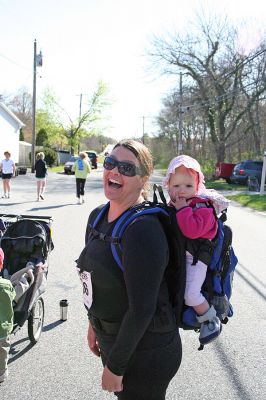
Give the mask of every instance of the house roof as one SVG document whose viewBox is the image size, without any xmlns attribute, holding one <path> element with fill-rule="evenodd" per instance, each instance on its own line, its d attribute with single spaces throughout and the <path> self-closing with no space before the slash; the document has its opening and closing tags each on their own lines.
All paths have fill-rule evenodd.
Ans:
<svg viewBox="0 0 266 400">
<path fill-rule="evenodd" d="M 25 124 L 17 117 L 16 116 L 4 103 L 0 102 L 0 108 L 1 108 L 21 127 L 25 126 Z"/>
</svg>

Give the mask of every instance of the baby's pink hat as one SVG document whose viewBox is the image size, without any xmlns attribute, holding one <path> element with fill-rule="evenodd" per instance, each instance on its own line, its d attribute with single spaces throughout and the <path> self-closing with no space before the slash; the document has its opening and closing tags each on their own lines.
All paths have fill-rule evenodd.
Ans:
<svg viewBox="0 0 266 400">
<path fill-rule="evenodd" d="M 200 163 L 199 165 L 198 161 L 191 157 L 186 155 L 182 155 L 175 157 L 170 163 L 165 177 L 163 180 L 163 186 L 167 188 L 168 188 L 168 186 L 171 174 L 175 174 L 175 169 L 183 165 L 185 167 L 193 170 L 197 172 L 199 177 L 199 181 L 198 188 L 196 195 L 199 195 L 203 193 L 206 189 L 204 183 L 205 183 L 204 176 L 201 170 Z"/>
<path fill-rule="evenodd" d="M 0 250 L 0 263 L 3 263 L 4 259 L 4 253 L 1 247 Z"/>
</svg>

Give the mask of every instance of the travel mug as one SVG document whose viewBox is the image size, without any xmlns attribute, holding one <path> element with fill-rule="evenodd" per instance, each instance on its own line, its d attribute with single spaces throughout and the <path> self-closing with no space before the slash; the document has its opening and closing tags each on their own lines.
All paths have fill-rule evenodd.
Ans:
<svg viewBox="0 0 266 400">
<path fill-rule="evenodd" d="M 60 301 L 60 318 L 62 321 L 66 321 L 67 319 L 68 304 L 68 300 L 64 299 Z"/>
</svg>

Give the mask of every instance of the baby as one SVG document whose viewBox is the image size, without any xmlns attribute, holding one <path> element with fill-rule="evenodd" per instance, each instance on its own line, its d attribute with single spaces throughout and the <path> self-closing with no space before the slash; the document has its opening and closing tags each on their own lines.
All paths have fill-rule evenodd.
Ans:
<svg viewBox="0 0 266 400">
<path fill-rule="evenodd" d="M 217 215 L 229 206 L 229 201 L 214 190 L 206 190 L 204 183 L 204 177 L 199 164 L 196 160 L 186 155 L 182 155 L 175 158 L 170 162 L 166 176 L 164 180 L 164 185 L 167 189 L 171 200 L 170 204 L 174 206 L 177 212 L 176 214 L 177 222 L 183 235 L 189 239 L 194 239 L 203 238 L 211 240 L 215 238 L 218 227 L 217 219 L 215 215 L 212 207 L 207 207 L 206 202 L 210 203 L 215 209 Z M 186 251 L 186 275 L 185 304 L 192 307 L 196 311 L 198 321 L 201 325 L 199 339 L 201 344 L 204 345 L 212 341 L 218 337 L 221 331 L 221 323 L 213 306 L 211 306 L 203 295 L 201 289 L 206 277 L 207 269 L 207 265 L 199 260 L 195 263 L 193 259 L 193 255 Z"/>
</svg>

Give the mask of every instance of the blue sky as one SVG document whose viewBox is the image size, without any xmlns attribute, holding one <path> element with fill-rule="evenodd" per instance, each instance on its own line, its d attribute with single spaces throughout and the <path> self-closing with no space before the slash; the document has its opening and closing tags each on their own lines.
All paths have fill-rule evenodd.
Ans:
<svg viewBox="0 0 266 400">
<path fill-rule="evenodd" d="M 98 80 L 101 79 L 106 82 L 115 101 L 109 112 L 111 119 L 109 123 L 112 127 L 106 134 L 117 139 L 125 137 L 142 135 L 142 116 L 146 116 L 145 121 L 145 132 L 150 133 L 154 130 L 152 119 L 159 111 L 162 96 L 172 87 L 172 80 L 148 76 L 146 52 L 152 36 L 187 28 L 194 17 L 194 11 L 200 6 L 207 10 L 211 9 L 220 13 L 225 13 L 240 25 L 247 20 L 254 27 L 264 26 L 266 18 L 266 8 L 261 0 L 254 0 L 248 4 L 242 1 L 194 0 L 86 0 L 0 0 L 0 93 L 9 94 L 15 93 L 20 87 L 25 86 L 32 92 L 33 47 L 34 39 L 37 39 L 37 50 L 43 50 L 43 67 L 38 69 L 37 88 L 37 100 L 46 86 L 52 88 L 60 100 L 61 104 L 74 119 L 79 115 L 79 94 L 83 93 L 84 100 L 95 90 Z"/>
</svg>

